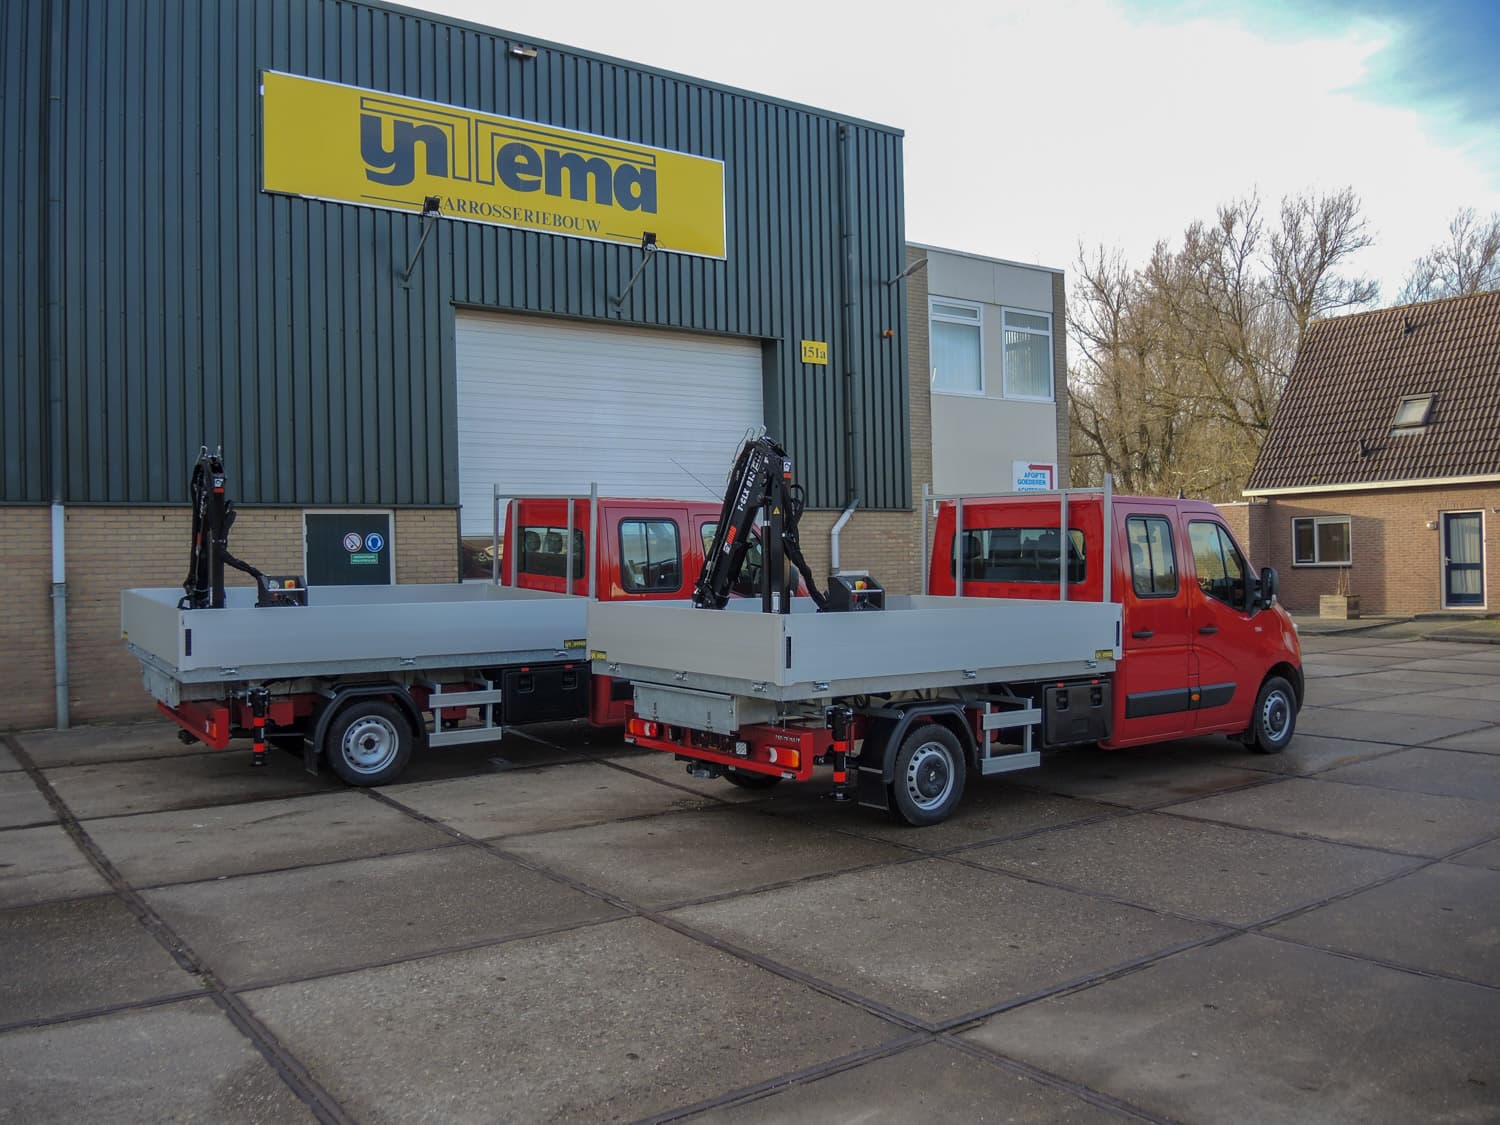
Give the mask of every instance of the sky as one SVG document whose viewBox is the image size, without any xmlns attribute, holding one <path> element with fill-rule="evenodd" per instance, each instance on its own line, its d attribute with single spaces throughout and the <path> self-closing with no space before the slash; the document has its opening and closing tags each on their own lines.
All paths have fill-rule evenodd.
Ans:
<svg viewBox="0 0 1500 1125">
<path fill-rule="evenodd" d="M 532 39 L 571 46 L 899 128 L 905 131 L 906 228 L 908 240 L 1072 271 L 1081 247 L 1117 249 L 1139 266 L 1159 239 L 1175 242 L 1193 219 L 1211 219 L 1219 204 L 1257 192 L 1271 217 L 1283 195 L 1355 188 L 1375 242 L 1351 267 L 1381 282 L 1381 304 L 1393 304 L 1413 260 L 1443 239 L 1459 207 L 1500 213 L 1500 0 L 930 0 L 916 3 L 762 0 L 743 5 L 672 0 L 508 0 L 405 0 L 407 6 L 435 10 Z"/>
</svg>

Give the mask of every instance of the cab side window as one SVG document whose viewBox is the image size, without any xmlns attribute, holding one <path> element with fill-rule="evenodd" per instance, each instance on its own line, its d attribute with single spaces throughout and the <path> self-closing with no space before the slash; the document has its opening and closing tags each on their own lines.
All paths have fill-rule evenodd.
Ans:
<svg viewBox="0 0 1500 1125">
<path fill-rule="evenodd" d="M 748 597 L 759 596 L 761 573 L 763 562 L 762 550 L 758 532 L 751 531 L 750 540 L 739 575 L 732 588 L 732 593 L 737 596 Z M 718 526 L 716 521 L 703 523 L 701 531 L 702 537 L 703 554 L 706 560 L 712 548 L 714 536 Z"/>
<path fill-rule="evenodd" d="M 1246 608 L 1246 568 L 1243 559 L 1226 530 L 1216 523 L 1207 521 L 1194 521 L 1188 526 L 1198 584 L 1204 594 L 1237 609 Z"/>
<path fill-rule="evenodd" d="M 1133 588 L 1137 596 L 1144 598 L 1174 596 L 1178 590 L 1171 526 L 1165 517 L 1132 516 L 1127 519 L 1127 538 L 1130 552 Z"/>
<path fill-rule="evenodd" d="M 625 519 L 620 522 L 621 586 L 628 593 L 656 593 L 676 591 L 682 586 L 681 550 L 678 524 L 671 519 Z"/>
</svg>

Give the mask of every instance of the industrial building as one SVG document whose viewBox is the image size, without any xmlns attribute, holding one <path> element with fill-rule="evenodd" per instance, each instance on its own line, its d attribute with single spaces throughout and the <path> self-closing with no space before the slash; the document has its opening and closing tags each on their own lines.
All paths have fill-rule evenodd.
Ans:
<svg viewBox="0 0 1500 1125">
<path fill-rule="evenodd" d="M 809 502 L 802 535 L 814 567 L 827 566 L 832 523 L 853 506 L 842 549 L 899 591 L 920 585 L 916 500 L 940 456 L 927 370 L 928 281 L 904 239 L 901 130 L 376 1 L 286 0 L 201 5 L 187 0 L 11 0 L 0 12 L 4 213 L 0 221 L 0 584 L 7 606 L 5 658 L 11 728 L 147 715 L 147 700 L 119 637 L 119 591 L 180 582 L 190 548 L 189 475 L 201 447 L 222 448 L 238 519 L 229 548 L 270 573 L 307 573 L 310 583 L 452 581 L 485 568 L 496 495 L 572 492 L 707 499 L 717 495 L 744 431 L 763 424 L 789 448 Z M 1052 344 L 1062 356 L 1061 276 L 1043 271 Z M 1016 455 L 1066 465 L 1065 429 L 1063 443 Z M 1064 419 L 1061 362 L 1056 363 L 1053 415 Z M 947 253 L 933 278 L 962 275 Z"/>
</svg>

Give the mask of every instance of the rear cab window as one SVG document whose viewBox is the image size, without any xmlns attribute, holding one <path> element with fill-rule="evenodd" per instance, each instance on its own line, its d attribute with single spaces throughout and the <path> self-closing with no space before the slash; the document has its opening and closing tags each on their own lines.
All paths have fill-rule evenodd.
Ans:
<svg viewBox="0 0 1500 1125">
<path fill-rule="evenodd" d="M 1058 585 L 1060 578 L 1061 556 L 1061 538 L 1057 528 L 1018 527 L 965 528 L 963 535 L 963 577 L 965 581 L 990 581 L 1008 583 L 1032 583 Z M 1081 584 L 1086 578 L 1085 536 L 1081 530 L 1070 527 L 1067 538 L 1068 583 Z M 957 571 L 956 549 L 950 559 L 950 570 Z"/>
<path fill-rule="evenodd" d="M 520 529 L 520 544 L 519 567 L 520 573 L 548 577 L 563 578 L 567 569 L 567 529 L 559 527 L 527 526 Z M 586 572 L 585 541 L 582 529 L 574 528 L 573 533 L 573 579 L 583 578 Z"/>
<path fill-rule="evenodd" d="M 663 518 L 625 518 L 619 522 L 620 556 L 620 585 L 628 593 L 665 593 L 679 591 L 682 586 L 682 552 L 679 526 L 675 520 Z"/>
<path fill-rule="evenodd" d="M 1178 591 L 1178 583 L 1170 520 L 1163 516 L 1130 516 L 1127 520 L 1127 538 L 1130 556 L 1132 584 L 1135 595 L 1141 598 L 1163 598 L 1175 596 Z"/>
</svg>

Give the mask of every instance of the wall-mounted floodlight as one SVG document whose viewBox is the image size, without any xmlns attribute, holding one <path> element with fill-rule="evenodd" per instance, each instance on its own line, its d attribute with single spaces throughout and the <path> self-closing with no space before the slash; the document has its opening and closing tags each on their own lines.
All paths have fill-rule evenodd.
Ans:
<svg viewBox="0 0 1500 1125">
<path fill-rule="evenodd" d="M 520 59 L 533 59 L 538 55 L 537 47 L 518 44 L 519 43 L 510 45 L 508 53 L 513 57 Z"/>
<path fill-rule="evenodd" d="M 647 266 L 659 249 L 655 232 L 643 231 L 640 249 L 643 255 L 642 259 L 627 285 L 619 296 L 610 299 L 617 312 Z"/>
<path fill-rule="evenodd" d="M 411 275 L 421 255 L 426 242 L 440 213 L 442 199 L 436 195 L 425 196 L 420 214 L 423 227 L 418 244 L 401 277 L 401 286 L 409 288 Z"/>
<path fill-rule="evenodd" d="M 902 280 L 907 278 L 928 265 L 929 259 L 924 257 L 911 264 L 895 277 L 885 283 L 889 286 L 893 286 Z"/>
</svg>

